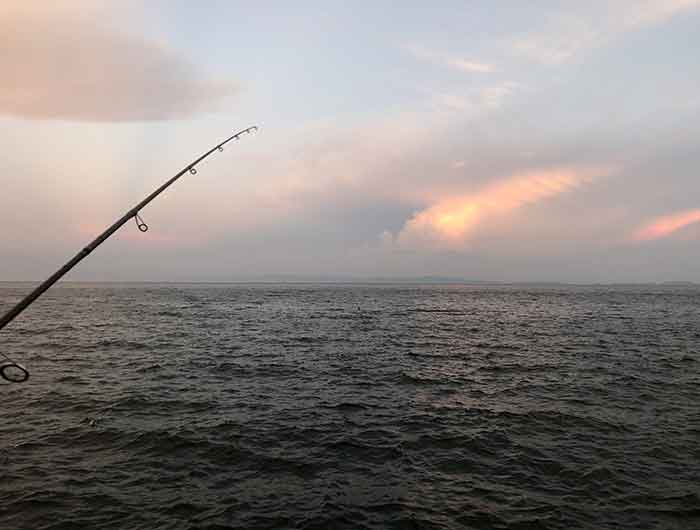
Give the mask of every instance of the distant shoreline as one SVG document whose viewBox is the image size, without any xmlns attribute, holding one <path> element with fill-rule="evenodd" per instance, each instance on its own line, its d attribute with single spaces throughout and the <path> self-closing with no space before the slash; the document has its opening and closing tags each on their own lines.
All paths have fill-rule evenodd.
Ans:
<svg viewBox="0 0 700 530">
<path fill-rule="evenodd" d="M 654 286 L 659 287 L 700 287 L 700 283 L 689 281 L 631 282 L 574 282 L 552 281 L 491 281 L 444 278 L 431 279 L 427 278 L 369 278 L 365 279 L 258 279 L 236 280 L 180 280 L 174 281 L 162 280 L 69 280 L 59 281 L 57 285 L 69 286 L 74 285 L 463 285 L 482 286 L 547 287 L 587 286 L 614 287 Z M 0 280 L 0 286 L 38 284 L 43 280 Z"/>
</svg>

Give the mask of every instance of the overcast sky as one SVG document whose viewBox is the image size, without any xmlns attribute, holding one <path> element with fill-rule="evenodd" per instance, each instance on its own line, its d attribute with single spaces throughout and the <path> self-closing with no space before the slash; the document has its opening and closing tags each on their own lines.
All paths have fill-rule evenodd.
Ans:
<svg viewBox="0 0 700 530">
<path fill-rule="evenodd" d="M 70 274 L 76 280 L 222 281 L 279 277 L 334 278 L 453 276 L 476 280 L 603 282 L 700 280 L 700 0 L 533 1 L 380 2 L 92 1 L 36 2 L 5 0 L 0 5 L 0 153 L 0 280 L 40 280 L 47 276 L 159 184 L 232 132 L 256 124 L 261 130 L 212 157 L 141 212 L 151 229 L 143 235 L 131 222 Z"/>
</svg>

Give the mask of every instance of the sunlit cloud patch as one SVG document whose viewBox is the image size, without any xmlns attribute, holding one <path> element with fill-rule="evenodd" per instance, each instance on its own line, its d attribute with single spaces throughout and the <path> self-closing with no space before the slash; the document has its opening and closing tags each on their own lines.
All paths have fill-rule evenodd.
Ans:
<svg viewBox="0 0 700 530">
<path fill-rule="evenodd" d="M 694 223 L 700 223 L 700 209 L 694 209 L 658 217 L 638 229 L 633 235 L 633 239 L 639 241 L 645 241 L 654 240 L 667 237 Z"/>
<path fill-rule="evenodd" d="M 488 185 L 475 193 L 446 198 L 419 212 L 406 223 L 396 239 L 400 245 L 413 246 L 431 242 L 453 247 L 466 243 L 479 227 L 491 219 L 499 218 L 524 206 L 569 192 L 595 178 L 609 172 L 605 170 L 582 170 L 561 168 L 518 174 Z"/>
</svg>

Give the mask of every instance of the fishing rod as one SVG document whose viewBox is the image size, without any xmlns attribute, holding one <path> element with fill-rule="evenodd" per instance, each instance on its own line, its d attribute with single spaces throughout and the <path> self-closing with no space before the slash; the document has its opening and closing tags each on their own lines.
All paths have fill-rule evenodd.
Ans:
<svg viewBox="0 0 700 530">
<path fill-rule="evenodd" d="M 0 319 L 0 331 L 68 272 L 132 218 L 141 232 L 148 232 L 148 226 L 140 215 L 140 211 L 187 172 L 193 175 L 197 173 L 195 166 L 204 160 L 215 151 L 223 151 L 224 145 L 233 140 L 239 140 L 243 134 L 248 134 L 258 130 L 258 126 L 251 126 L 236 133 L 214 147 L 193 161 L 127 212 L 93 241 L 85 247 L 69 261 L 26 296 L 4 315 Z M 0 363 L 0 376 L 7 381 L 14 383 L 25 382 L 29 377 L 29 372 L 27 368 L 13 360 L 1 351 L 0 355 L 7 361 Z"/>
</svg>

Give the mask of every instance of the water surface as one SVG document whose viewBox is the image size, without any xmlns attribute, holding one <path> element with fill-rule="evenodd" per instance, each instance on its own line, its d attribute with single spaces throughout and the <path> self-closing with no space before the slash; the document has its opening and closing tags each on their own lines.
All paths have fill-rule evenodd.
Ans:
<svg viewBox="0 0 700 530">
<path fill-rule="evenodd" d="M 0 430 L 0 528 L 29 529 L 90 528 L 516 529 L 579 528 L 699 528 L 700 520 L 700 289 L 689 287 L 545 287 L 438 285 L 107 285 L 73 284 L 54 288 L 0 334 L 2 351 L 31 368 L 32 376 L 25 385 L 3 385 Z M 1 284 L 0 311 L 5 311 L 29 290 L 29 284 Z"/>
</svg>

